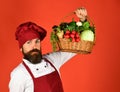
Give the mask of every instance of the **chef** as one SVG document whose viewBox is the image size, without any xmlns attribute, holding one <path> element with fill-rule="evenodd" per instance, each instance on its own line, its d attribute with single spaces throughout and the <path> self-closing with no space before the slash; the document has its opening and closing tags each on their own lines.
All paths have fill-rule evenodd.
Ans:
<svg viewBox="0 0 120 92">
<path fill-rule="evenodd" d="M 61 52 L 62 51 L 57 52 L 53 52 L 48 54 L 44 54 L 44 56 L 41 51 L 41 40 L 42 42 L 46 35 L 46 33 L 47 33 L 45 29 L 38 25 L 32 22 L 27 22 L 20 24 L 17 28 L 15 35 L 16 37 L 17 42 L 18 40 L 20 51 L 21 51 L 23 55 L 23 59 L 22 59 L 20 64 L 11 72 L 11 78 L 9 84 L 9 88 L 10 92 L 64 92 L 60 76 L 60 74 L 59 70 L 62 65 L 74 56 L 76 55 L 75 53 Z"/>
</svg>

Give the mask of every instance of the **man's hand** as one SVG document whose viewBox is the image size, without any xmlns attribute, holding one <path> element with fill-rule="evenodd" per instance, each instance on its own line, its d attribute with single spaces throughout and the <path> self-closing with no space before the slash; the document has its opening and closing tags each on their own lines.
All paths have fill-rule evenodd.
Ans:
<svg viewBox="0 0 120 92">
<path fill-rule="evenodd" d="M 85 21 L 87 16 L 87 11 L 84 7 L 80 7 L 82 8 L 77 8 L 79 9 L 75 10 L 75 15 L 76 13 L 77 17 L 79 17 L 81 21 Z"/>
</svg>

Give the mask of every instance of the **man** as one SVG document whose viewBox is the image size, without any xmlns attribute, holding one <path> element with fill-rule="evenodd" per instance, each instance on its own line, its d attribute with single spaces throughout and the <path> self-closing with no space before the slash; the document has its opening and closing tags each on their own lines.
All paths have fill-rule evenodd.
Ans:
<svg viewBox="0 0 120 92">
<path fill-rule="evenodd" d="M 11 75 L 11 79 L 9 85 L 10 92 L 64 92 L 63 89 L 59 72 L 60 67 L 67 61 L 75 55 L 74 53 L 60 52 L 53 52 L 48 54 L 42 55 L 41 48 L 41 41 L 45 38 L 46 34 L 46 30 L 36 24 L 32 22 L 27 22 L 18 26 L 17 30 L 15 34 L 16 38 L 17 41 L 18 39 L 20 49 L 23 54 L 23 58 L 22 63 L 15 68 L 12 72 Z"/>
<path fill-rule="evenodd" d="M 21 63 L 12 71 L 9 86 L 10 92 L 64 92 L 63 89 L 60 76 L 59 70 L 61 66 L 71 58 L 76 55 L 75 53 L 61 52 L 53 52 L 48 54 L 42 55 L 41 48 L 41 41 L 45 38 L 46 34 L 47 33 L 45 29 L 32 22 L 28 22 L 24 23 L 21 23 L 23 24 L 19 25 L 15 34 L 16 38 L 17 41 L 18 39 L 20 49 L 23 54 L 23 59 Z M 85 21 L 87 14 L 87 12 L 85 8 L 78 8 L 75 12 L 75 14 L 82 20 L 80 21 Z"/>
</svg>

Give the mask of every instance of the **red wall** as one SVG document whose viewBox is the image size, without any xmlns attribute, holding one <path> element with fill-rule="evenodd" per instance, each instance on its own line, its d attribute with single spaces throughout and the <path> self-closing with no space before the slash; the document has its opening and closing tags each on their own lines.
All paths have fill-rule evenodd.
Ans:
<svg viewBox="0 0 120 92">
<path fill-rule="evenodd" d="M 27 21 L 33 21 L 42 26 L 48 31 L 47 37 L 45 39 L 42 43 L 42 45 L 43 53 L 52 52 L 51 45 L 49 40 L 50 36 L 51 28 L 54 24 L 56 24 L 60 23 L 62 18 L 69 13 L 73 11 L 77 8 L 81 6 L 83 6 L 87 8 L 89 16 L 93 19 L 96 26 L 96 34 L 97 38 L 96 40 L 96 44 L 91 55 L 82 55 L 80 54 L 71 59 L 69 62 L 64 65 L 61 69 L 62 78 L 65 91 L 66 92 L 120 92 L 120 53 L 119 55 L 120 47 L 119 49 L 120 43 L 120 30 L 118 29 L 120 21 L 120 0 L 58 0 L 60 1 L 54 0 L 1 0 L 0 3 L 0 55 L 1 59 L 0 70 L 0 92 L 8 92 L 8 85 L 10 78 L 10 73 L 14 67 L 18 65 L 21 61 L 22 55 L 19 50 L 17 42 L 15 39 L 14 35 L 16 27 L 21 23 Z"/>
</svg>

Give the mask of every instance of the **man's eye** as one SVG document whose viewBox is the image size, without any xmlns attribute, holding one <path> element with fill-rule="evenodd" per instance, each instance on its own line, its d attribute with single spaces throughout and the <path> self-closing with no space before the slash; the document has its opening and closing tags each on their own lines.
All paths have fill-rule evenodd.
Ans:
<svg viewBox="0 0 120 92">
<path fill-rule="evenodd" d="M 40 43 L 40 40 L 36 40 L 36 43 Z"/>
<path fill-rule="evenodd" d="M 27 44 L 30 44 L 31 42 L 32 41 L 27 41 Z"/>
</svg>

